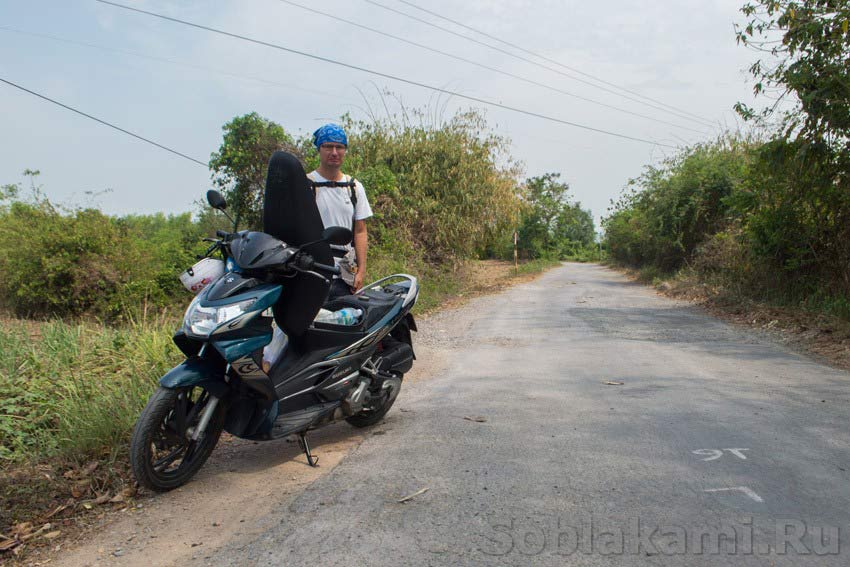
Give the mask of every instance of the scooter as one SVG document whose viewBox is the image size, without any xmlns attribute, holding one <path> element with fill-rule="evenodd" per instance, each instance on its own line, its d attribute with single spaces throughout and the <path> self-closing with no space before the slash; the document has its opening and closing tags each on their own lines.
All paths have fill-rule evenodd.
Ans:
<svg viewBox="0 0 850 567">
<path fill-rule="evenodd" d="M 221 254 L 226 266 L 223 274 L 202 289 L 188 307 L 181 329 L 174 335 L 174 343 L 188 358 L 163 376 L 134 427 L 130 448 L 131 467 L 140 484 L 156 491 L 168 491 L 184 484 L 205 464 L 223 431 L 248 440 L 270 440 L 295 435 L 310 467 L 318 464 L 305 436 L 309 430 L 343 419 L 357 428 L 377 424 L 389 411 L 401 390 L 403 375 L 412 368 L 414 357 L 411 334 L 417 328 L 411 312 L 420 291 L 416 277 L 400 273 L 376 281 L 354 294 L 325 302 L 331 277 L 339 274 L 329 246 L 349 244 L 353 234 L 342 226 L 323 229 L 306 176 L 297 158 L 277 151 L 270 162 L 266 188 L 263 232 L 241 231 L 219 231 L 205 257 Z M 361 319 L 353 324 L 341 325 L 313 320 L 321 307 L 332 311 L 347 307 L 361 310 Z M 285 349 L 266 371 L 262 365 L 263 350 L 273 339 L 273 321 L 289 337 Z M 226 202 L 217 191 L 208 191 L 208 204 L 226 214 Z"/>
</svg>

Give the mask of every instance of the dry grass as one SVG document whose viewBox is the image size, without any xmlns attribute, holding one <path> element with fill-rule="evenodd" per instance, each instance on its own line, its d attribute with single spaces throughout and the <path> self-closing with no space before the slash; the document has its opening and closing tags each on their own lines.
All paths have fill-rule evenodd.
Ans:
<svg viewBox="0 0 850 567">
<path fill-rule="evenodd" d="M 671 297 L 687 300 L 704 308 L 713 315 L 725 321 L 767 333 L 771 338 L 802 352 L 816 356 L 824 362 L 843 369 L 850 370 L 850 323 L 843 319 L 820 311 L 813 311 L 798 307 L 779 306 L 757 301 L 735 293 L 723 287 L 710 285 L 694 276 L 682 275 L 666 278 L 653 274 L 651 278 L 639 271 L 615 267 L 637 281 L 653 285 L 657 291 Z"/>
<path fill-rule="evenodd" d="M 461 290 L 446 295 L 437 307 L 423 310 L 423 314 L 437 309 L 458 307 L 472 298 L 488 294 L 497 293 L 507 287 L 534 280 L 546 270 L 561 264 L 557 261 L 547 261 L 539 260 L 520 263 L 517 271 L 513 262 L 500 260 L 484 260 L 469 263 L 460 268 L 459 280 L 463 282 Z"/>
</svg>

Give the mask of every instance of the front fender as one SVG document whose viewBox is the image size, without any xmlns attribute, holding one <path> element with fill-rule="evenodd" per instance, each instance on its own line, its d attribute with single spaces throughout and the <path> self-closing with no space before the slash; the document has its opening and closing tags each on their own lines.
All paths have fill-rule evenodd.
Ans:
<svg viewBox="0 0 850 567">
<path fill-rule="evenodd" d="M 172 389 L 196 386 L 205 389 L 215 396 L 220 398 L 227 394 L 229 387 L 225 381 L 224 366 L 220 363 L 197 357 L 192 357 L 172 369 L 161 378 L 159 382 L 161 387 Z"/>
</svg>

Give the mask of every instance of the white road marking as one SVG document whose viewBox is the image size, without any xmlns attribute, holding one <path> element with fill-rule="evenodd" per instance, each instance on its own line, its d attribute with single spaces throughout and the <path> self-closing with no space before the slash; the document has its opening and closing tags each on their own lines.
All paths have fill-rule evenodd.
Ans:
<svg viewBox="0 0 850 567">
<path fill-rule="evenodd" d="M 722 450 L 712 449 L 699 449 L 691 452 L 694 454 L 703 456 L 707 456 L 709 458 L 701 459 L 703 461 L 712 461 L 721 458 L 722 454 Z"/>
<path fill-rule="evenodd" d="M 750 449 L 746 448 L 728 448 L 723 450 L 730 452 L 736 456 L 743 460 L 746 460 L 748 458 L 741 452 L 743 451 L 747 451 Z"/>
<path fill-rule="evenodd" d="M 705 489 L 704 492 L 711 493 L 727 491 L 740 491 L 753 500 L 761 503 L 765 501 L 756 493 L 748 487 L 742 486 L 738 487 L 733 487 L 710 489 Z"/>
<path fill-rule="evenodd" d="M 749 448 L 727 448 L 723 449 L 700 449 L 692 451 L 693 454 L 708 457 L 700 460 L 705 462 L 720 459 L 724 450 L 743 460 L 747 460 L 747 457 L 743 453 L 743 451 L 749 451 Z"/>
</svg>

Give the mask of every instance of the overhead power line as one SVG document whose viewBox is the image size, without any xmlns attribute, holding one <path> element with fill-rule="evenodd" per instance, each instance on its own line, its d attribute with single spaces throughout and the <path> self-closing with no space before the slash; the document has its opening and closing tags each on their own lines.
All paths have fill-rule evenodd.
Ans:
<svg viewBox="0 0 850 567">
<path fill-rule="evenodd" d="M 482 68 L 509 77 L 596 105 L 641 118 L 705 135 L 703 131 L 635 112 L 566 91 L 548 84 L 544 83 L 465 58 L 452 53 L 441 50 L 398 36 L 328 13 L 288 0 L 279 0 L 280 2 L 366 30 L 416 47 Z"/>
<path fill-rule="evenodd" d="M 432 85 L 332 59 L 242 35 L 141 9 L 105 0 L 95 0 L 100 3 L 139 13 L 237 39 L 339 66 L 359 71 L 395 81 L 446 94 L 467 100 L 513 112 L 616 137 L 663 147 L 675 148 L 674 146 L 654 141 L 581 124 L 477 97 L 460 93 Z"/>
<path fill-rule="evenodd" d="M 702 121 L 710 122 L 710 121 L 688 111 L 676 107 L 613 83 L 609 82 L 605 80 L 532 51 L 493 35 L 487 33 L 478 29 L 425 8 L 407 0 L 397 0 L 400 2 L 411 7 L 479 34 L 525 53 L 554 64 L 594 80 L 611 87 L 621 90 L 625 92 L 693 117 Z"/>
<path fill-rule="evenodd" d="M 75 45 L 81 46 L 108 52 L 123 54 L 168 64 L 199 70 L 239 79 L 246 80 L 277 87 L 302 91 L 307 93 L 325 96 L 350 103 L 355 101 L 342 98 L 336 94 L 309 88 L 272 81 L 259 77 L 247 76 L 200 65 L 154 56 L 148 54 L 91 43 L 74 40 L 53 35 L 26 31 L 10 27 L 0 27 L 0 31 L 5 31 Z"/>
<path fill-rule="evenodd" d="M 152 140 L 120 127 L 65 104 L 0 77 L 0 82 L 4 83 L 42 99 L 90 119 L 159 148 L 198 164 L 208 169 L 208 164 Z"/>
<path fill-rule="evenodd" d="M 460 33 L 426 20 L 385 5 L 374 0 L 364 0 L 365 2 L 410 19 L 491 49 L 518 60 L 528 63 L 590 86 L 637 103 L 705 126 L 715 127 L 713 123 L 705 119 L 692 117 L 633 97 L 594 83 L 527 58 L 490 44 Z"/>
</svg>

